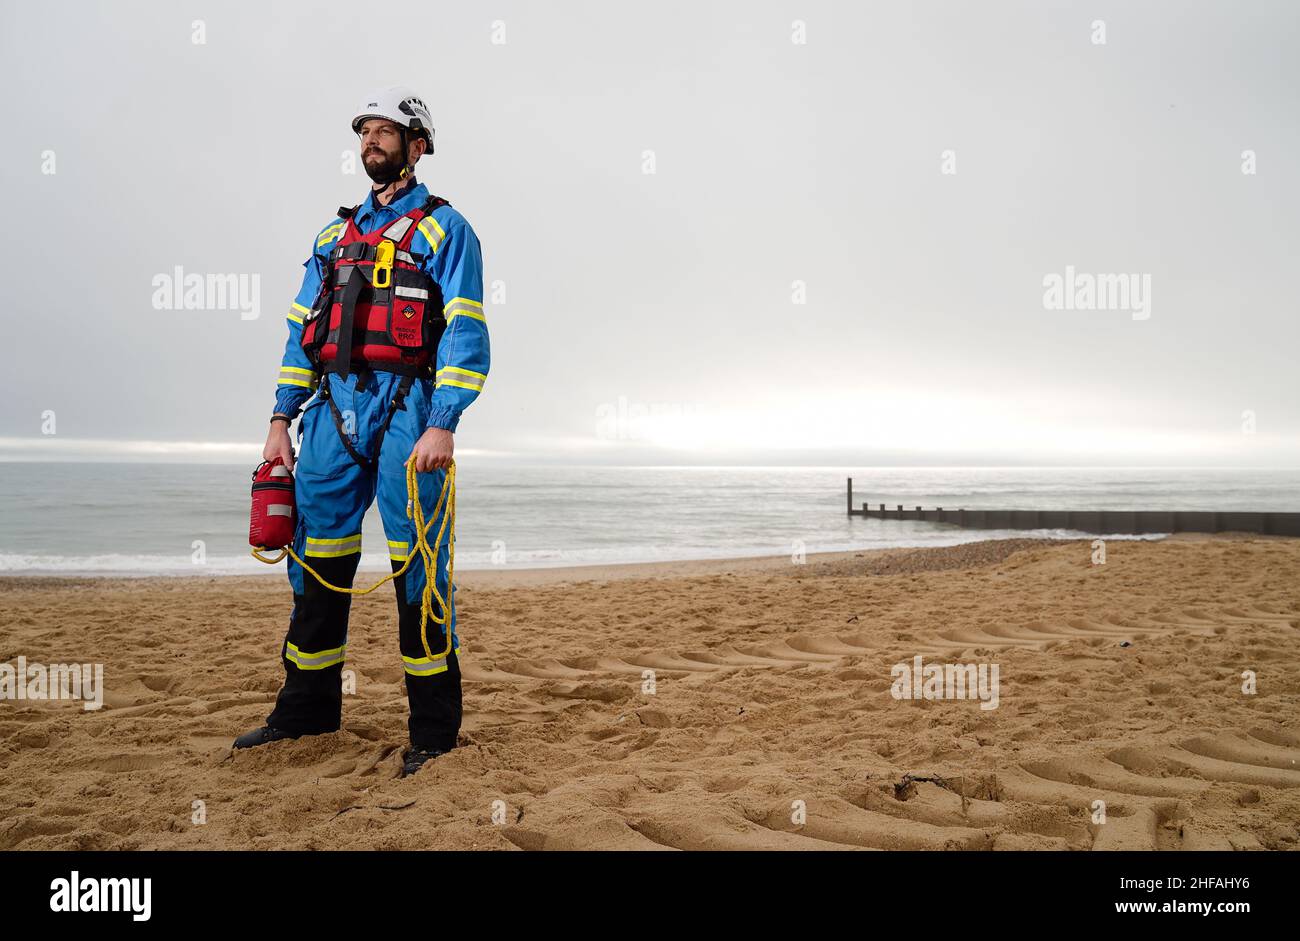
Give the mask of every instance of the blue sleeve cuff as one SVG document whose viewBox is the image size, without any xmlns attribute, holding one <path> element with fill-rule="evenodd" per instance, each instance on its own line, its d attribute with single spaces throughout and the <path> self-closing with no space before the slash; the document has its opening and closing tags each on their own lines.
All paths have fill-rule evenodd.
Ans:
<svg viewBox="0 0 1300 941">
<path fill-rule="evenodd" d="M 282 386 L 277 392 L 276 401 L 274 412 L 287 415 L 291 418 L 296 418 L 300 412 L 303 404 L 312 394 L 311 390 L 290 386 Z"/>
<path fill-rule="evenodd" d="M 443 407 L 431 409 L 428 427 L 443 429 L 455 433 L 461 414 L 458 410 Z"/>
</svg>

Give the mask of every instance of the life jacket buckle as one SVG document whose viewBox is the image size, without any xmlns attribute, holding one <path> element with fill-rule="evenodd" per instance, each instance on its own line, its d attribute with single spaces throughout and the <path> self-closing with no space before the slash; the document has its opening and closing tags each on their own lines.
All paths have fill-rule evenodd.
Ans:
<svg viewBox="0 0 1300 941">
<path fill-rule="evenodd" d="M 389 240 L 383 240 L 377 246 L 375 260 L 372 271 L 372 286 L 377 289 L 388 288 L 391 284 L 393 264 L 395 255 L 395 244 Z"/>
</svg>

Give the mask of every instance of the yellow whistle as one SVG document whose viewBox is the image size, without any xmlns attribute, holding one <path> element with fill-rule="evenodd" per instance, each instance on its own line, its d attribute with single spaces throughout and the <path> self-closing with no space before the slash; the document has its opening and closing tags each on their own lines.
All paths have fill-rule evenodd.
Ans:
<svg viewBox="0 0 1300 941">
<path fill-rule="evenodd" d="M 372 272 L 372 286 L 376 288 L 386 288 L 390 286 L 395 249 L 394 243 L 389 240 L 382 240 L 377 247 L 376 256 Z"/>
</svg>

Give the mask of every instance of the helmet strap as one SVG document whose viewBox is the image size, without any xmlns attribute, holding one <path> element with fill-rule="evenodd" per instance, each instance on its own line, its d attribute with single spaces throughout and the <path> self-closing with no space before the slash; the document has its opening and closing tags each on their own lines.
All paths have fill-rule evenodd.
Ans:
<svg viewBox="0 0 1300 941">
<path fill-rule="evenodd" d="M 399 130 L 401 137 L 401 151 L 403 159 L 403 165 L 398 174 L 398 180 L 405 180 L 410 174 L 411 168 L 409 162 L 409 141 L 407 128 L 399 125 Z"/>
</svg>

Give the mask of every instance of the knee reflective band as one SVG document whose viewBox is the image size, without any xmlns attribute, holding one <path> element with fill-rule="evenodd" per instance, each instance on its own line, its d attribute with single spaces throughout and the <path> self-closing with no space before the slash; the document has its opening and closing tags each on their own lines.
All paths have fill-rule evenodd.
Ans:
<svg viewBox="0 0 1300 941">
<path fill-rule="evenodd" d="M 421 603 L 420 637 L 426 657 L 415 659 L 403 657 L 407 672 L 416 675 L 431 675 L 447 669 L 446 659 L 452 650 L 451 610 L 450 603 L 453 592 L 455 537 L 455 461 L 450 462 L 431 520 L 426 523 L 419 495 L 417 473 L 413 457 L 406 462 L 407 495 L 407 517 L 415 522 L 416 547 L 404 557 L 401 568 L 367 588 L 360 589 L 335 586 L 326 581 L 288 545 L 283 546 L 280 555 L 273 559 L 265 558 L 257 547 L 250 553 L 263 563 L 274 564 L 289 555 L 324 587 L 335 592 L 357 595 L 368 594 L 405 573 L 416 555 L 420 555 L 425 567 L 424 588 Z M 343 649 L 303 653 L 290 645 L 285 655 L 304 669 L 319 669 L 343 661 Z M 437 589 L 437 547 L 441 545 L 445 534 L 449 537 L 449 559 L 446 597 Z M 426 635 L 429 621 L 442 626 L 446 635 L 446 647 L 437 655 L 431 649 Z M 340 540 L 314 540 L 321 543 L 344 543 L 356 539 L 356 546 L 343 552 L 307 552 L 307 555 L 341 555 L 360 551 L 360 534 Z M 429 545 L 428 532 L 434 522 L 440 518 L 441 522 L 433 546 Z M 435 598 L 440 614 L 433 612 Z"/>
<path fill-rule="evenodd" d="M 447 671 L 448 667 L 447 658 L 445 654 L 435 658 L 411 658 L 403 656 L 405 672 L 414 676 L 431 676 Z M 460 651 L 459 646 L 455 652 L 459 657 Z"/>
<path fill-rule="evenodd" d="M 286 642 L 285 657 L 300 669 L 305 670 L 317 670 L 340 664 L 345 660 L 344 653 L 346 646 L 315 652 L 304 652 L 291 643 Z"/>
<path fill-rule="evenodd" d="M 305 554 L 310 557 L 331 558 L 361 553 L 361 532 L 350 536 L 339 538 L 324 538 L 306 537 Z"/>
</svg>

